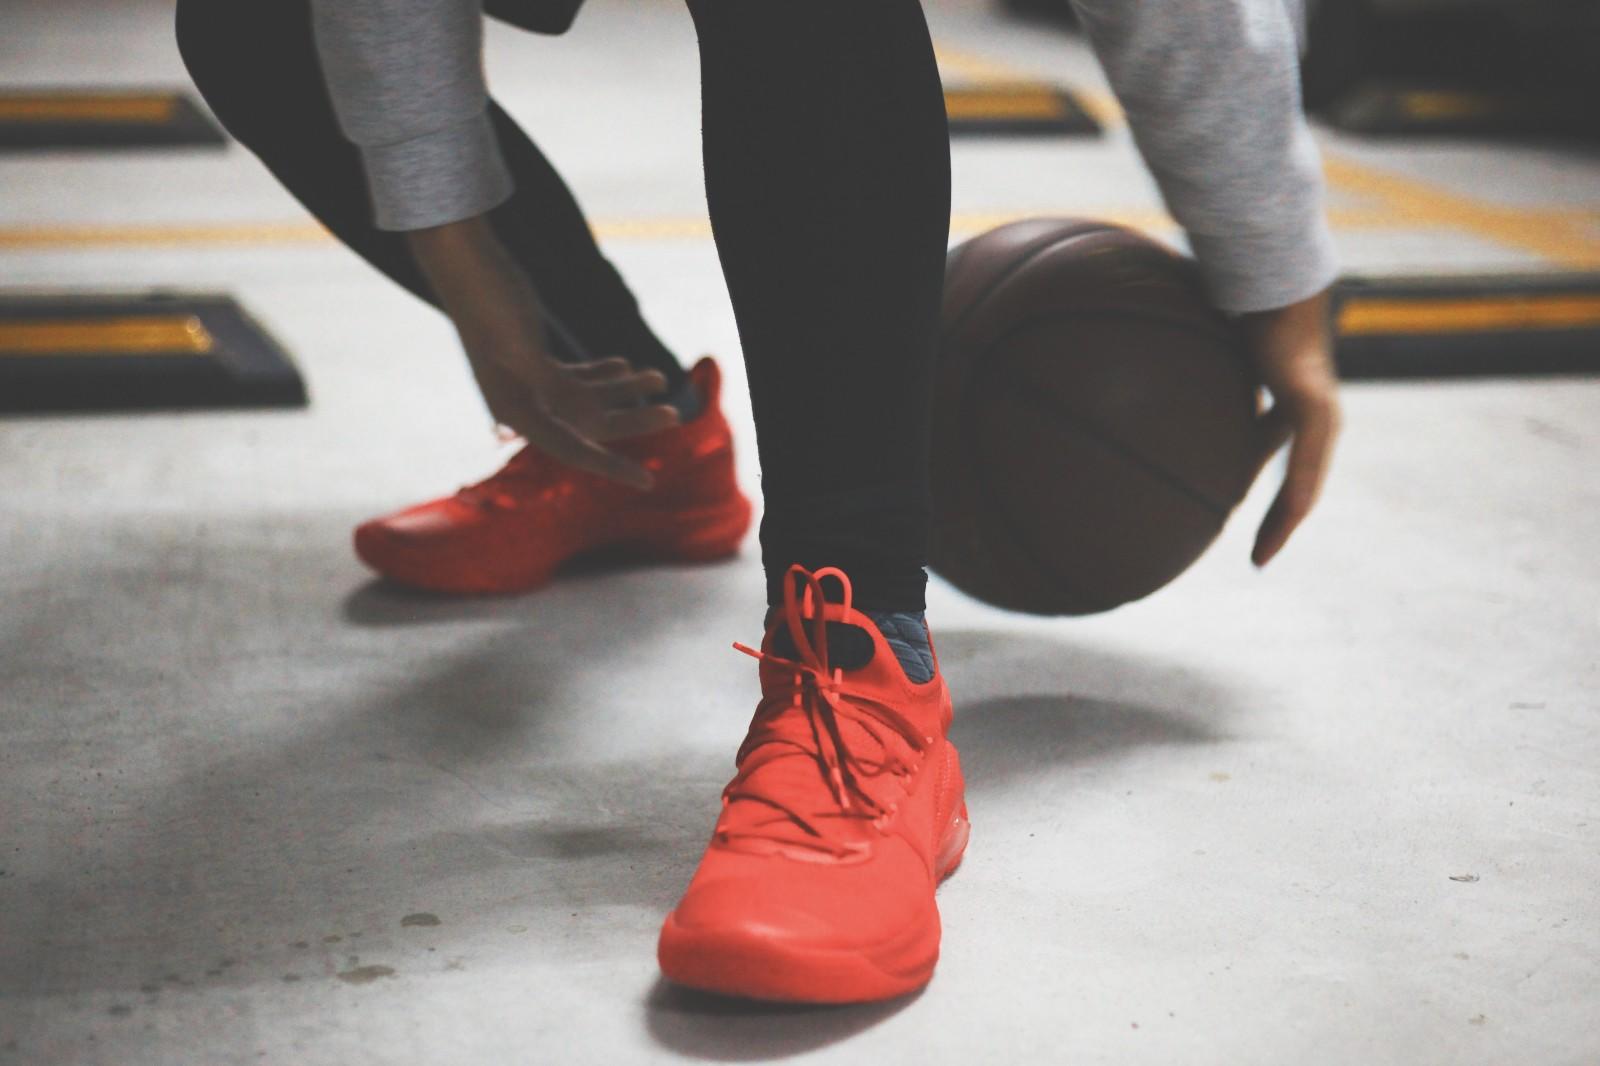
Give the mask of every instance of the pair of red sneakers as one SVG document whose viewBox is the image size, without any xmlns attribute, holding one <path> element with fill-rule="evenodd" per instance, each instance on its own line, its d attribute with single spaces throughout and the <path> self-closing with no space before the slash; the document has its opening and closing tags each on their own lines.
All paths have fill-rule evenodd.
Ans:
<svg viewBox="0 0 1600 1066">
<path fill-rule="evenodd" d="M 940 926 L 933 890 L 959 862 L 969 835 L 959 758 L 948 738 L 952 704 L 937 663 L 931 680 L 912 683 L 872 619 L 852 606 L 849 576 L 833 566 L 812 572 L 795 565 L 786 580 L 786 599 L 757 649 L 734 645 L 758 659 L 762 695 L 702 863 L 661 931 L 657 955 L 667 978 L 696 989 L 762 999 L 826 1003 L 884 999 L 918 989 L 930 979 L 939 952 Z M 458 593 L 515 592 L 540 587 L 569 559 L 599 550 L 653 560 L 706 561 L 735 554 L 751 522 L 752 507 L 735 482 L 730 428 L 720 408 L 720 374 L 714 361 L 705 357 L 690 372 L 704 403 L 699 416 L 679 426 L 608 445 L 642 462 L 657 478 L 647 493 L 571 468 L 526 448 L 484 483 L 361 525 L 354 534 L 357 554 L 380 574 L 411 586 Z M 830 623 L 863 631 L 871 646 L 854 634 L 848 668 L 829 658 Z M 826 599 L 823 579 L 836 578 L 842 597 Z"/>
</svg>

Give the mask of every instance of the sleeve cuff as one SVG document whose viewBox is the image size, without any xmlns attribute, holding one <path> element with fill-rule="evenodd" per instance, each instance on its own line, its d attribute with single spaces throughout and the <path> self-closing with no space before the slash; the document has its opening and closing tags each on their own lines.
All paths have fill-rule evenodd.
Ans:
<svg viewBox="0 0 1600 1066">
<path fill-rule="evenodd" d="M 1320 216 L 1308 225 L 1287 230 L 1258 232 L 1242 231 L 1223 236 L 1191 233 L 1187 235 L 1214 304 L 1222 310 L 1234 314 L 1277 309 L 1301 301 L 1329 287 L 1337 278 L 1340 267 L 1330 228 Z"/>
<path fill-rule="evenodd" d="M 466 121 L 398 143 L 361 147 L 377 227 L 383 230 L 415 230 L 449 223 L 484 213 L 509 198 L 514 186 L 486 112 L 481 112 Z"/>
</svg>

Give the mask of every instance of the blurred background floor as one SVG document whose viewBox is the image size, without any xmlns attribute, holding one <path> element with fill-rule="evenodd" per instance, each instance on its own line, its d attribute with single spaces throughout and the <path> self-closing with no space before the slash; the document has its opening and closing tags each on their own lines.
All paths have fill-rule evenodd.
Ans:
<svg viewBox="0 0 1600 1066">
<path fill-rule="evenodd" d="M 230 290 L 295 354 L 314 398 L 307 411 L 14 417 L 0 429 L 0 1063 L 427 1063 L 668 1061 L 1575 1064 L 1600 1061 L 1600 478 L 1600 381 L 1566 378 L 1351 386 L 1345 442 L 1323 508 L 1279 562 L 1257 575 L 1246 554 L 1272 486 L 1264 482 L 1201 564 L 1155 598 L 1097 618 L 1046 621 L 992 611 L 933 581 L 928 616 L 956 703 L 976 833 L 966 866 L 940 893 L 947 938 L 938 976 L 921 996 L 884 1006 L 819 1011 L 730 1006 L 671 991 L 657 979 L 654 936 L 698 858 L 757 694 L 754 666 L 728 644 L 758 638 L 762 590 L 754 534 L 737 562 L 706 568 L 587 571 L 528 598 L 462 602 L 414 597 L 371 582 L 347 546 L 356 522 L 487 474 L 501 456 L 446 323 L 323 236 L 244 149 L 0 155 L 0 283 L 7 287 Z M 495 91 L 563 167 L 662 334 L 683 356 L 721 352 L 745 489 L 757 491 L 754 439 L 731 315 L 703 215 L 693 34 L 678 3 L 595 0 L 569 37 L 550 41 L 496 28 L 488 44 Z M 1340 247 L 1351 270 L 1389 272 L 1600 268 L 1600 168 L 1592 148 L 1556 143 L 1370 141 L 1322 130 Z M 1112 125 L 1101 141 L 963 141 L 955 149 L 957 231 L 1018 214 L 1069 213 L 1121 218 L 1173 235 L 1084 42 L 968 3 L 940 0 L 929 11 L 951 76 L 987 69 L 1046 76 L 1076 86 Z M 9 86 L 184 82 L 161 0 L 10 0 L 0 54 Z"/>
</svg>

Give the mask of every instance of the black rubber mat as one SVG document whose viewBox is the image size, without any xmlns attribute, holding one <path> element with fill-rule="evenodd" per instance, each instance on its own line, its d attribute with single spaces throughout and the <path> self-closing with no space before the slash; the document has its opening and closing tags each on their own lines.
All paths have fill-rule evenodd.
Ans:
<svg viewBox="0 0 1600 1066">
<path fill-rule="evenodd" d="M 1581 98 L 1506 89 L 1433 88 L 1421 86 L 1368 85 L 1352 90 L 1324 110 L 1324 117 L 1335 126 L 1349 132 L 1375 136 L 1433 137 L 1437 136 L 1512 137 L 1565 135 L 1590 137 L 1600 131 L 1594 108 Z"/>
<path fill-rule="evenodd" d="M 0 413 L 169 408 L 261 407 L 305 406 L 308 396 L 301 376 L 283 349 L 228 296 L 211 294 L 107 295 L 49 294 L 0 294 Z"/>
<path fill-rule="evenodd" d="M 75 90 L 0 90 L 0 150 L 12 151 L 193 146 L 219 146 L 227 143 L 224 133 L 187 94 L 174 91 Z"/>
<path fill-rule="evenodd" d="M 1336 352 L 1342 378 L 1347 380 L 1600 373 L 1600 274 L 1544 274 L 1401 278 L 1352 277 L 1341 280 L 1333 293 Z"/>
<path fill-rule="evenodd" d="M 1100 125 L 1070 91 L 1047 83 L 1020 82 L 1016 83 L 987 83 L 971 86 L 949 88 L 944 92 L 951 136 L 1095 136 L 1101 133 Z"/>
</svg>

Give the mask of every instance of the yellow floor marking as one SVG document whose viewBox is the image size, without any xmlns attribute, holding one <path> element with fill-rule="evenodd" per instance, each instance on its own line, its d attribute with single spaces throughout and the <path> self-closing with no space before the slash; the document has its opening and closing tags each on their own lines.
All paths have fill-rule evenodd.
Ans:
<svg viewBox="0 0 1600 1066">
<path fill-rule="evenodd" d="M 1074 98 L 1083 110 L 1093 118 L 1105 129 L 1110 129 L 1124 124 L 1126 120 L 1120 104 L 1114 95 L 1108 91 L 1075 87 L 1071 91 Z"/>
<path fill-rule="evenodd" d="M 1036 73 L 968 51 L 937 44 L 935 51 L 941 72 L 956 84 L 955 88 L 980 87 L 997 83 L 1039 82 L 1042 78 Z M 1107 91 L 1072 86 L 1067 89 L 1087 114 L 1106 128 L 1121 125 L 1125 120 L 1123 112 L 1114 95 Z"/>
<path fill-rule="evenodd" d="M 946 109 L 950 120 L 1018 120 L 1022 119 L 1057 120 L 1067 116 L 1068 106 L 1051 86 L 1019 85 L 988 85 L 947 90 Z"/>
<path fill-rule="evenodd" d="M 327 230 L 311 220 L 252 223 L 111 225 L 0 227 L 0 250 L 134 246 L 210 246 L 326 243 L 332 239 Z M 952 233 L 968 234 L 1029 217 L 1091 217 L 1150 231 L 1176 230 L 1176 223 L 1160 208 L 1121 208 L 1081 205 L 1069 207 L 957 212 L 951 218 Z M 592 228 L 601 240 L 659 242 L 710 239 L 713 230 L 705 217 L 623 218 L 595 220 Z M 1378 207 L 1335 208 L 1328 212 L 1336 228 L 1385 228 L 1404 221 L 1392 212 Z"/>
<path fill-rule="evenodd" d="M 1397 228 L 1453 228 L 1512 247 L 1532 252 L 1568 269 L 1600 269 L 1600 211 L 1589 209 L 1565 209 L 1545 210 L 1505 207 L 1447 190 L 1435 184 L 1399 176 L 1324 152 L 1324 170 L 1331 187 L 1366 198 L 1392 213 Z"/>
<path fill-rule="evenodd" d="M 68 318 L 0 320 L 0 358 L 24 356 L 85 356 L 130 355 L 190 356 L 204 355 L 215 347 L 214 339 L 197 317 L 190 315 L 148 315 L 82 320 Z"/>
<path fill-rule="evenodd" d="M 1523 295 L 1447 298 L 1357 297 L 1344 304 L 1337 319 L 1341 334 L 1422 334 L 1600 327 L 1600 295 Z"/>
<path fill-rule="evenodd" d="M 591 227 L 597 238 L 603 240 L 664 241 L 709 239 L 713 236 L 709 218 L 684 217 L 678 218 L 655 218 L 595 220 Z"/>
<path fill-rule="evenodd" d="M 1412 91 L 1400 95 L 1401 106 L 1409 116 L 1423 120 L 1455 120 L 1500 117 L 1515 113 L 1517 107 L 1511 102 L 1485 94 L 1433 91 Z"/>
<path fill-rule="evenodd" d="M 315 221 L 298 220 L 281 222 L 196 224 L 68 225 L 0 228 L 0 248 L 40 248 L 132 245 L 130 246 L 302 243 L 330 240 L 330 234 Z"/>
<path fill-rule="evenodd" d="M 1556 265 L 1571 269 L 1600 269 L 1600 211 L 1589 209 L 1535 209 L 1503 207 L 1426 182 L 1409 179 L 1349 161 L 1324 151 L 1324 170 L 1330 186 L 1373 200 L 1377 213 L 1387 216 L 1385 224 L 1395 228 L 1439 228 L 1461 230 L 1510 247 L 1535 253 Z M 1031 73 L 976 53 L 941 45 L 935 51 L 943 73 L 977 85 L 1034 78 Z M 1458 118 L 1482 113 L 1496 102 L 1480 94 L 1411 92 L 1403 98 L 1403 105 L 1416 115 L 1434 118 Z M 1088 93 L 1074 89 L 1073 93 L 1089 113 L 1106 126 L 1126 121 L 1125 116 L 1110 93 Z M 1330 217 L 1338 226 L 1341 212 L 1330 210 Z"/>
<path fill-rule="evenodd" d="M 98 122 L 127 123 L 156 123 L 168 121 L 176 110 L 177 100 L 172 95 L 120 94 L 31 93 L 27 94 L 0 94 L 0 122 L 17 123 Z"/>
<path fill-rule="evenodd" d="M 1034 76 L 1020 70 L 1016 67 L 963 49 L 952 48 L 946 45 L 936 44 L 935 49 L 936 60 L 942 75 L 955 75 L 956 79 L 974 83 L 997 82 L 1012 82 L 1020 80 L 1037 80 Z"/>
</svg>

